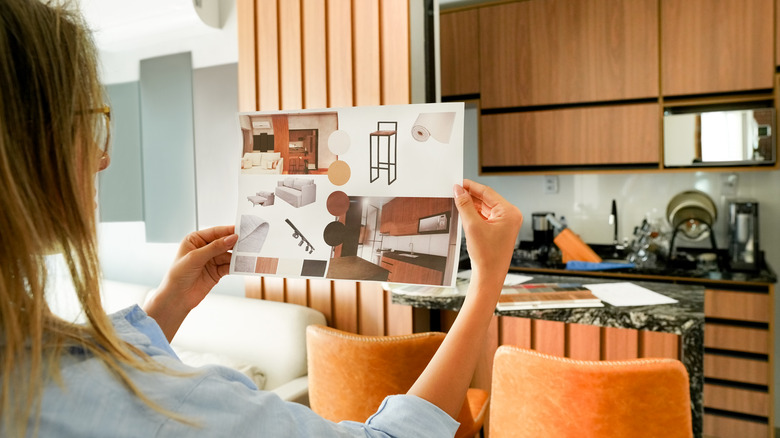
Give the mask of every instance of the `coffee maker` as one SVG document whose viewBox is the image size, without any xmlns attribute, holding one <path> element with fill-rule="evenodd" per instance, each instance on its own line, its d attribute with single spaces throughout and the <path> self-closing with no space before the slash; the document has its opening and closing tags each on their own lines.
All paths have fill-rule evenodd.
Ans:
<svg viewBox="0 0 780 438">
<path fill-rule="evenodd" d="M 759 249 L 759 236 L 758 203 L 752 199 L 733 199 L 728 202 L 729 222 L 729 264 L 732 270 L 743 271 L 754 271 L 760 269 L 762 260 L 761 253 Z"/>
</svg>

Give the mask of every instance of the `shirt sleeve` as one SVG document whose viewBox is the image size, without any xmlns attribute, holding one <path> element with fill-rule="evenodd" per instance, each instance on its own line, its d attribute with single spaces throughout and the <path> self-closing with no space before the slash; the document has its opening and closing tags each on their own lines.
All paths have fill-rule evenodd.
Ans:
<svg viewBox="0 0 780 438">
<path fill-rule="evenodd" d="M 218 436 L 265 437 L 370 437 L 451 438 L 459 426 L 457 422 L 436 406 L 419 397 L 408 395 L 398 395 L 387 397 L 373 416 L 365 423 L 347 421 L 336 423 L 324 419 L 305 406 L 297 403 L 283 401 L 275 393 L 250 389 L 245 386 L 225 381 L 218 375 L 213 374 L 204 378 L 188 395 L 176 411 L 201 423 L 195 427 L 183 424 L 172 419 L 166 421 L 157 437 L 185 436 L 192 437 Z"/>
</svg>

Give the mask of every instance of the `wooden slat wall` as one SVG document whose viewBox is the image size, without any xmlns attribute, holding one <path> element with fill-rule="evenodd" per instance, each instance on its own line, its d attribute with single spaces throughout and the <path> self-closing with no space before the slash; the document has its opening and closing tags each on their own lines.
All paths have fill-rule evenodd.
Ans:
<svg viewBox="0 0 780 438">
<path fill-rule="evenodd" d="M 627 329 L 605 328 L 594 326 L 546 321 L 504 316 L 495 318 L 491 326 L 485 353 L 478 366 L 472 386 L 489 390 L 493 356 L 498 345 L 514 345 L 535 350 L 548 354 L 582 360 L 609 360 L 630 359 L 646 357 L 664 357 L 680 359 L 680 337 L 674 334 Z M 441 311 L 441 323 L 443 331 L 448 331 L 454 320 L 455 312 Z"/>
<path fill-rule="evenodd" d="M 410 66 L 409 11 L 408 0 L 237 0 L 239 44 L 239 111 L 337 107 L 359 105 L 410 104 Z M 245 281 L 247 297 L 288 302 L 308 306 L 320 311 L 325 315 L 329 325 L 347 331 L 372 335 L 408 334 L 415 330 L 415 317 L 422 314 L 410 307 L 392 304 L 390 295 L 378 284 L 341 281 L 247 277 Z"/>
</svg>

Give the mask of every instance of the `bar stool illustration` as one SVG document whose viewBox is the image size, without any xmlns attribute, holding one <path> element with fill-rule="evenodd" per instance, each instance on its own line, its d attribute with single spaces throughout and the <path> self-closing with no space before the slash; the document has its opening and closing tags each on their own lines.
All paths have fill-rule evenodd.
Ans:
<svg viewBox="0 0 780 438">
<path fill-rule="evenodd" d="M 397 175 L 397 166 L 396 162 L 397 154 L 397 122 L 378 121 L 377 124 L 377 131 L 370 133 L 370 182 L 372 183 L 378 179 L 381 170 L 386 170 L 388 178 L 388 185 L 392 184 L 396 179 Z M 383 143 L 386 150 L 386 160 L 382 162 L 381 153 Z"/>
</svg>

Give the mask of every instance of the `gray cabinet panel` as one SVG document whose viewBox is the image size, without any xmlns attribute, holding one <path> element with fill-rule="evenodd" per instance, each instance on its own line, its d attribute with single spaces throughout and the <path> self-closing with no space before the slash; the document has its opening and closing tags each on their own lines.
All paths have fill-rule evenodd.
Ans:
<svg viewBox="0 0 780 438">
<path fill-rule="evenodd" d="M 148 242 L 178 242 L 187 234 L 197 228 L 194 142 L 193 123 L 192 63 L 190 53 L 178 54 L 142 60 L 140 64 L 140 80 L 143 172 L 144 218 L 146 225 L 146 237 Z"/>
</svg>

